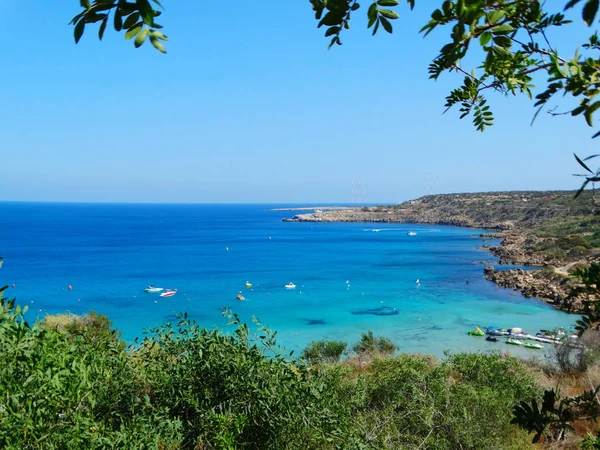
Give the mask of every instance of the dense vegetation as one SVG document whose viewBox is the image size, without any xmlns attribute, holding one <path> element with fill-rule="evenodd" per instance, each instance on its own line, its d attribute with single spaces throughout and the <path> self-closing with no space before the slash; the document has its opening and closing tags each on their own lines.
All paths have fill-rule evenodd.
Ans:
<svg viewBox="0 0 600 450">
<path fill-rule="evenodd" d="M 51 318 L 31 327 L 24 319 L 22 309 L 4 298 L 0 305 L 0 448 L 85 449 L 104 448 L 155 449 L 225 449 L 430 448 L 435 449 L 528 448 L 530 438 L 509 423 L 513 405 L 541 393 L 525 366 L 514 358 L 497 355 L 451 355 L 441 362 L 429 357 L 404 355 L 383 357 L 378 351 L 390 352 L 387 344 L 366 334 L 361 342 L 372 354 L 351 357 L 343 363 L 326 363 L 317 359 L 308 364 L 281 353 L 270 332 L 259 325 L 251 329 L 229 314 L 234 329 L 231 333 L 202 329 L 184 316 L 176 326 L 166 325 L 157 329 L 141 343 L 127 348 L 103 316 Z"/>
</svg>

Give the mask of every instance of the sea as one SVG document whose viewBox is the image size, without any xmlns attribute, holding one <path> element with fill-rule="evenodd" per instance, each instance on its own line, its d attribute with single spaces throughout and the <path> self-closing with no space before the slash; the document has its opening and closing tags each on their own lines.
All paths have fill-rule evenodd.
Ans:
<svg viewBox="0 0 600 450">
<path fill-rule="evenodd" d="M 571 327 L 578 317 L 563 313 L 536 299 L 529 299 L 512 290 L 500 288 L 483 278 L 483 261 L 494 263 L 494 257 L 478 246 L 498 244 L 497 240 L 479 237 L 485 230 L 435 225 L 358 223 L 288 223 L 281 220 L 297 212 L 273 209 L 303 205 L 31 203 L 1 202 L 0 207 L 0 254 L 5 258 L 0 273 L 0 285 L 9 284 L 8 295 L 29 308 L 26 316 L 32 321 L 46 315 L 69 312 L 81 315 L 91 310 L 107 315 L 127 343 L 143 337 L 153 328 L 177 320 L 182 312 L 201 325 L 231 331 L 221 311 L 228 307 L 248 324 L 255 317 L 277 333 L 277 342 L 288 352 L 298 354 L 309 342 L 324 339 L 344 340 L 352 346 L 367 330 L 392 339 L 402 352 L 430 354 L 442 357 L 446 351 L 499 351 L 532 356 L 537 351 L 491 342 L 466 334 L 476 326 L 520 327 L 530 333 L 557 327 Z M 148 285 L 178 290 L 172 298 L 143 292 Z M 296 285 L 295 289 L 284 288 L 289 282 Z M 245 301 L 235 299 L 240 291 Z"/>
</svg>

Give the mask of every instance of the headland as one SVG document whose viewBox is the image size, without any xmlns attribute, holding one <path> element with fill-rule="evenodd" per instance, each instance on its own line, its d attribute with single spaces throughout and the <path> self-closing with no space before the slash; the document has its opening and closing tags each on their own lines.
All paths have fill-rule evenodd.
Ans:
<svg viewBox="0 0 600 450">
<path fill-rule="evenodd" d="M 498 267 L 486 266 L 483 275 L 500 286 L 518 290 L 525 296 L 538 298 L 561 310 L 577 313 L 586 312 L 587 294 L 571 297 L 572 288 L 577 285 L 577 280 L 570 276 L 575 269 L 585 267 L 600 258 L 600 218 L 596 215 L 597 207 L 593 192 L 585 192 L 575 200 L 575 191 L 513 191 L 509 192 L 467 193 L 430 195 L 394 205 L 325 209 L 282 219 L 286 222 L 357 222 L 435 224 L 485 229 L 490 231 L 479 236 L 485 240 L 482 247 L 498 257 Z M 530 270 L 516 269 L 500 270 L 502 265 L 535 266 Z M 500 238 L 500 246 L 485 245 L 486 238 Z"/>
</svg>

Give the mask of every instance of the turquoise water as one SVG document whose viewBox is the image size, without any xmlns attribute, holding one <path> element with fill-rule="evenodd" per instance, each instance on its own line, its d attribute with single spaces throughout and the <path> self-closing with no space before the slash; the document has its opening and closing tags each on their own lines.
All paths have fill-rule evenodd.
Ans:
<svg viewBox="0 0 600 450">
<path fill-rule="evenodd" d="M 483 266 L 475 261 L 494 259 L 489 253 L 478 249 L 480 230 L 424 225 L 321 223 L 285 223 L 280 220 L 294 212 L 272 211 L 273 205 L 147 205 L 0 203 L 0 252 L 6 259 L 0 274 L 0 283 L 16 285 L 8 291 L 21 303 L 30 305 L 30 318 L 67 311 L 79 314 L 92 310 L 107 314 L 128 342 L 151 327 L 175 320 L 177 312 L 184 312 L 203 325 L 223 327 L 222 307 L 229 306 L 248 322 L 253 315 L 278 332 L 279 342 L 291 351 L 320 338 L 356 341 L 367 330 L 392 338 L 403 351 L 440 355 L 446 350 L 500 350 L 530 354 L 534 352 L 469 336 L 465 333 L 475 326 L 521 327 L 527 331 L 571 325 L 577 317 L 562 313 L 543 303 L 500 288 L 482 278 Z M 142 292 L 148 284 L 179 290 L 175 297 L 165 298 Z M 298 285 L 294 291 L 283 288 L 289 281 Z M 234 300 L 240 290 L 247 301 Z M 418 236 L 406 236 L 409 229 L 417 232 Z M 252 282 L 252 288 L 245 288 L 245 281 Z"/>
</svg>

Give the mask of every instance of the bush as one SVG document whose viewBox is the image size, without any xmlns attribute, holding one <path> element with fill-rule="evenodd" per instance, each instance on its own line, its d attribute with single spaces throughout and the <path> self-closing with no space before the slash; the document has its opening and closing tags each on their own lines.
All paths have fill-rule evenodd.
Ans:
<svg viewBox="0 0 600 450">
<path fill-rule="evenodd" d="M 23 319 L 23 311 L 11 302 L 0 300 L 0 416 L 0 448 L 58 449 L 107 448 L 223 449 L 246 448 L 251 449 L 344 448 L 345 437 L 329 441 L 332 436 L 345 436 L 346 410 L 335 402 L 325 374 L 291 362 L 278 354 L 271 334 L 264 330 L 265 337 L 255 342 L 249 336 L 248 327 L 234 319 L 236 330 L 232 336 L 216 330 L 204 330 L 183 316 L 176 330 L 168 325 L 159 328 L 137 348 L 127 349 L 114 332 L 106 332 L 107 319 L 91 314 L 88 320 L 74 319 L 66 322 L 64 330 L 46 325 L 30 327 Z"/>
<path fill-rule="evenodd" d="M 582 257 L 588 254 L 589 253 L 587 248 L 582 246 L 575 246 L 568 251 L 568 256 L 573 257 Z"/>
<path fill-rule="evenodd" d="M 340 360 L 343 353 L 347 346 L 347 343 L 342 341 L 337 341 L 319 340 L 321 341 L 312 342 L 303 350 L 302 357 L 308 362 L 312 364 L 327 363 L 338 363 Z"/>
<path fill-rule="evenodd" d="M 259 338 L 252 338 L 249 328 L 230 314 L 233 333 L 203 329 L 184 315 L 176 326 L 166 325 L 158 328 L 139 345 L 127 349 L 102 316 L 54 321 L 63 325 L 52 327 L 50 318 L 43 325 L 31 327 L 23 320 L 23 311 L 11 302 L 0 301 L 0 428 L 0 448 L 57 449 L 106 448 L 165 449 L 361 449 L 426 448 L 441 450 L 491 448 L 528 449 L 527 434 L 509 425 L 513 403 L 534 397 L 536 388 L 517 360 L 496 355 L 452 355 L 442 363 L 431 357 L 405 355 L 374 358 L 371 364 L 360 369 L 350 363 L 311 366 L 289 359 L 278 350 L 273 333 L 261 327 Z M 376 337 L 369 331 L 356 346 L 358 351 L 385 353 L 394 352 L 390 340 Z M 322 341 L 312 344 L 308 353 L 334 358 L 340 355 L 346 343 Z"/>
<path fill-rule="evenodd" d="M 545 252 L 546 257 L 552 260 L 560 260 L 565 258 L 566 257 L 566 253 L 563 249 L 556 247 L 554 247 L 547 250 Z"/>
<path fill-rule="evenodd" d="M 341 403 L 348 404 L 352 409 L 352 432 L 356 435 L 355 440 L 364 443 L 364 448 L 381 449 L 407 449 L 426 448 L 442 450 L 461 449 L 530 449 L 530 439 L 526 432 L 516 430 L 510 423 L 512 408 L 516 401 L 529 399 L 538 392 L 532 379 L 518 360 L 497 355 L 466 354 L 451 356 L 441 364 L 432 357 L 402 355 L 392 358 L 377 358 L 364 369 L 340 376 L 334 385 Z"/>
<path fill-rule="evenodd" d="M 588 248 L 590 245 L 586 238 L 581 235 L 571 235 L 569 236 L 565 236 L 558 238 L 556 242 L 558 247 L 564 250 L 568 250 L 574 247 L 581 247 Z"/>
<path fill-rule="evenodd" d="M 354 345 L 353 349 L 357 354 L 379 355 L 391 355 L 396 351 L 396 347 L 390 339 L 383 337 L 375 337 L 370 329 L 367 333 L 361 333 L 361 340 Z"/>
</svg>

